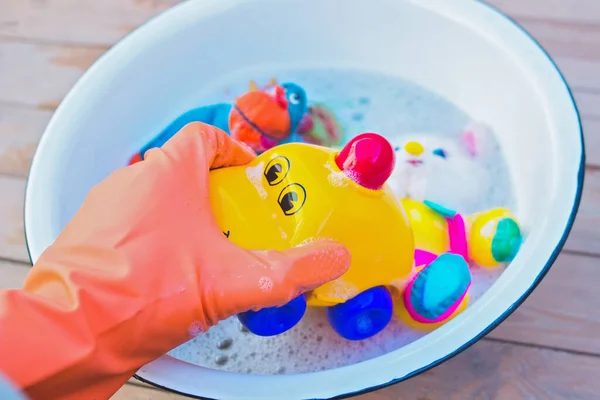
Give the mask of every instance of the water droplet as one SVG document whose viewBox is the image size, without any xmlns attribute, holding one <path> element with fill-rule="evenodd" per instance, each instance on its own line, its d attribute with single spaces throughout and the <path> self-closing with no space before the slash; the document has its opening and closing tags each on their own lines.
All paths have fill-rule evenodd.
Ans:
<svg viewBox="0 0 600 400">
<path fill-rule="evenodd" d="M 273 287 L 273 282 L 271 278 L 264 276 L 263 276 L 259 279 L 258 283 L 260 290 L 264 292 L 268 292 L 272 291 Z"/>
<path fill-rule="evenodd" d="M 225 339 L 219 342 L 217 346 L 219 350 L 220 349 L 223 350 L 227 349 L 231 347 L 233 343 L 233 340 L 229 338 L 227 339 Z"/>
<path fill-rule="evenodd" d="M 223 356 L 218 356 L 215 361 L 217 365 L 223 366 L 224 365 L 228 362 L 229 358 L 228 356 L 222 355 Z"/>
</svg>

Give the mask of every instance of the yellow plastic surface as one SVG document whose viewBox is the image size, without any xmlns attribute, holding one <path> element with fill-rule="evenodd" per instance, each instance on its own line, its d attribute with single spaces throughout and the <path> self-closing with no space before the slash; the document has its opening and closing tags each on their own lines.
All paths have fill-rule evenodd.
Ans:
<svg viewBox="0 0 600 400">
<path fill-rule="evenodd" d="M 448 226 L 445 218 L 421 202 L 406 198 L 401 201 L 409 220 L 413 231 L 415 248 L 427 251 L 439 255 L 449 250 L 450 245 L 448 234 Z"/>
<path fill-rule="evenodd" d="M 505 218 L 511 218 L 515 221 L 517 221 L 516 217 L 506 208 L 497 208 L 474 214 L 466 218 L 466 223 L 467 227 L 470 257 L 473 261 L 481 267 L 488 268 L 494 268 L 501 264 L 495 260 L 492 254 L 492 241 L 496 232 L 499 221 Z"/>
<path fill-rule="evenodd" d="M 346 246 L 351 251 L 352 261 L 350 268 L 343 276 L 316 289 L 306 297 L 310 306 L 328 306 L 341 303 L 372 287 L 384 285 L 403 289 L 412 271 L 414 248 L 412 231 L 407 217 L 399 202 L 387 184 L 381 190 L 369 190 L 355 183 L 339 170 L 334 160 L 335 152 L 328 148 L 302 143 L 292 143 L 275 147 L 262 154 L 247 166 L 213 170 L 210 175 L 211 201 L 218 224 L 226 236 L 237 245 L 249 249 L 268 249 L 281 250 L 320 238 L 331 238 Z"/>
</svg>

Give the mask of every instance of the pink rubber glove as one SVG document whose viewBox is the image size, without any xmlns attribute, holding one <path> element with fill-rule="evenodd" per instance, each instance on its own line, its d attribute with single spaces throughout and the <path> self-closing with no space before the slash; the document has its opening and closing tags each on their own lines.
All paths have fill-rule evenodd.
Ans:
<svg viewBox="0 0 600 400">
<path fill-rule="evenodd" d="M 83 205 L 52 246 L 45 251 L 31 270 L 22 290 L 7 290 L 0 293 L 0 369 L 34 399 L 108 399 L 142 366 L 194 337 L 221 320 L 253 308 L 283 305 L 301 293 L 343 275 L 350 263 L 349 253 L 343 246 L 330 242 L 315 242 L 283 252 L 245 250 L 237 247 L 224 236 L 214 220 L 208 190 L 209 169 L 248 163 L 256 155 L 223 132 L 208 125 L 193 123 L 185 127 L 161 148 L 151 149 L 142 162 L 118 170 L 91 190 Z"/>
</svg>

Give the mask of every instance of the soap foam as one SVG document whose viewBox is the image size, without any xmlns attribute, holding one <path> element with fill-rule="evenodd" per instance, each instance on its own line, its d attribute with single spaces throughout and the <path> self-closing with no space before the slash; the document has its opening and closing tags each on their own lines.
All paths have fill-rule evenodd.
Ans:
<svg viewBox="0 0 600 400">
<path fill-rule="evenodd" d="M 200 366 L 238 373 L 270 374 L 287 374 L 311 372 L 344 366 L 371 359 L 402 347 L 424 336 L 426 332 L 418 331 L 407 327 L 394 317 L 388 326 L 380 333 L 364 341 L 348 341 L 337 335 L 328 323 L 324 308 L 308 308 L 304 318 L 294 328 L 280 335 L 271 337 L 259 337 L 247 331 L 239 322 L 236 317 L 230 318 L 211 328 L 205 333 L 175 349 L 169 354 L 174 357 Z M 502 268 L 490 270 L 474 268 L 472 272 L 473 280 L 470 290 L 470 304 L 477 300 L 501 274 Z"/>
<path fill-rule="evenodd" d="M 348 176 L 342 171 L 338 171 L 334 170 L 332 166 L 328 163 L 326 163 L 325 166 L 330 172 L 328 176 L 328 181 L 330 185 L 337 187 L 343 187 L 347 185 L 348 183 Z"/>
<path fill-rule="evenodd" d="M 267 293 L 272 291 L 273 287 L 273 282 L 271 278 L 264 276 L 263 276 L 259 279 L 258 283 L 259 289 L 263 292 Z"/>
<path fill-rule="evenodd" d="M 275 76 L 281 81 L 294 81 L 304 86 L 311 101 L 324 103 L 338 115 L 349 137 L 362 132 L 377 132 L 389 138 L 403 132 L 461 132 L 471 119 L 468 115 L 446 100 L 410 82 L 393 77 L 348 70 L 319 70 L 298 68 L 279 71 L 245 70 L 214 85 L 208 94 L 198 100 L 198 105 L 232 100 L 231 94 L 246 92 L 250 79 L 259 80 L 259 85 Z M 347 341 L 335 333 L 328 323 L 324 308 L 308 308 L 304 318 L 291 330 L 275 337 L 260 337 L 248 332 L 235 317 L 229 318 L 170 352 L 174 357 L 200 366 L 232 372 L 262 374 L 289 374 L 319 371 L 349 365 L 376 357 L 400 348 L 428 334 L 407 327 L 394 317 L 387 327 L 375 336 L 363 341 Z M 487 168 L 495 183 L 493 189 L 477 208 L 482 209 L 501 206 L 515 209 L 508 172 L 503 157 L 488 159 Z M 496 280 L 503 270 L 473 268 L 472 273 L 473 280 L 470 290 L 470 304 L 474 303 Z M 264 199 L 267 195 L 262 183 L 263 165 L 247 170 L 248 176 Z M 348 184 L 348 176 L 328 166 L 331 172 L 328 176 L 330 184 L 340 186 Z"/>
<path fill-rule="evenodd" d="M 254 167 L 246 167 L 246 175 L 249 180 L 255 187 L 260 197 L 264 199 L 267 197 L 267 193 L 263 185 L 262 178 L 263 177 L 264 163 L 262 162 Z"/>
</svg>

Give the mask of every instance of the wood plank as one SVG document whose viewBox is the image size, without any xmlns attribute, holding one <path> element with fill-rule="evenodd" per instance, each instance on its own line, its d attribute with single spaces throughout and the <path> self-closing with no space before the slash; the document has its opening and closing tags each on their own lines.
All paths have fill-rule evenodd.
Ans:
<svg viewBox="0 0 600 400">
<path fill-rule="evenodd" d="M 20 43 L 0 39 L 0 71 L 4 71 L 0 76 L 0 102 L 25 105 L 35 108 L 48 109 L 54 110 L 68 91 L 83 73 L 106 49 L 96 48 Z"/>
<path fill-rule="evenodd" d="M 595 121 L 600 120 L 600 90 L 594 90 L 585 89 L 583 90 L 573 90 L 573 94 L 575 98 L 575 101 L 579 110 L 580 115 L 583 120 L 593 120 Z"/>
<path fill-rule="evenodd" d="M 598 228 L 600 225 L 600 170 L 594 169 L 588 169 L 586 173 L 584 187 L 584 192 L 576 221 L 565 248 L 570 250 L 598 255 L 600 254 L 600 249 L 597 244 L 600 243 L 600 231 Z"/>
<path fill-rule="evenodd" d="M 527 343 L 567 350 L 600 354 L 600 337 L 596 334 L 600 329 L 600 315 L 594 311 L 600 309 L 600 298 L 597 294 L 597 283 L 600 279 L 600 270 L 597 266 L 599 262 L 598 258 L 573 254 L 563 252 L 542 283 L 517 311 L 488 336 L 492 338 L 514 342 Z M 17 288 L 21 286 L 29 269 L 28 264 L 0 261 L 0 287 Z"/>
<path fill-rule="evenodd" d="M 470 398 L 502 398 L 511 394 L 513 400 L 522 398 L 551 399 L 558 398 L 553 396 L 570 396 L 583 399 L 592 398 L 587 396 L 600 390 L 599 383 L 594 381 L 595 373 L 600 366 L 600 359 L 592 357 L 575 355 L 552 350 L 529 348 L 511 344 L 492 342 L 484 339 L 446 363 L 408 381 L 374 393 L 357 397 L 364 400 L 444 398 L 451 393 L 451 399 Z M 111 399 L 116 400 L 167 399 L 181 399 L 185 397 L 158 390 L 136 382 L 122 387 Z M 7 287 L 17 287 L 24 278 L 22 272 L 28 270 L 24 266 L 8 263 L 0 263 L 0 283 L 5 283 L 6 269 L 14 269 L 20 279 Z M 493 332 L 489 337 L 497 337 L 499 329 L 514 329 L 513 316 Z M 563 338 L 570 338 L 571 334 L 575 334 L 573 341 L 582 335 L 577 326 L 573 325 Z M 522 331 L 527 323 L 537 326 L 535 317 L 519 322 L 518 330 Z M 567 256 L 575 267 L 584 264 L 580 262 L 582 257 L 574 256 Z M 523 309 L 531 308 L 529 300 L 516 314 L 524 314 Z M 585 329 L 591 338 L 597 329 Z M 531 298 L 539 297 L 543 284 Z M 588 282 L 593 286 L 593 278 L 589 276 Z M 571 293 L 565 293 L 568 297 L 575 298 Z M 559 301 L 553 305 L 561 306 Z M 570 371 L 562 375 L 561 371 Z M 594 266 L 590 261 L 588 267 Z"/>
<path fill-rule="evenodd" d="M 53 44 L 49 37 L 61 29 L 48 31 L 45 44 L 39 43 L 21 42 L 14 38 L 0 36 L 0 70 L 5 71 L 0 77 L 0 102 L 17 103 L 45 109 L 54 109 L 67 92 L 81 75 L 117 38 L 113 38 L 101 46 Z M 600 25 L 591 26 L 540 20 L 525 20 L 523 24 L 549 51 L 565 75 L 570 85 L 577 90 L 591 89 L 600 91 L 600 76 L 597 72 L 600 68 Z M 95 20 L 87 14 L 97 7 L 104 9 L 98 14 L 116 12 L 114 0 L 100 6 L 90 6 L 83 2 L 72 0 L 65 0 L 40 3 L 36 1 L 0 0 L 22 4 L 18 6 L 10 5 L 20 13 L 9 18 L 25 18 L 38 12 L 39 4 L 45 4 L 42 8 L 56 10 L 57 15 L 64 15 L 66 9 L 82 9 L 89 20 L 81 19 L 82 32 L 95 31 L 89 24 Z M 138 4 L 144 0 L 130 0 L 123 3 L 127 13 L 139 6 L 131 7 L 132 2 Z M 151 14 L 167 7 L 171 0 L 159 1 Z M 591 113 L 598 115 L 598 99 L 583 114 Z M 52 15 L 44 15 L 45 24 L 34 24 L 39 28 L 52 23 Z M 69 26 L 61 19 L 53 23 Z M 75 37 L 81 37 L 81 31 L 77 35 L 69 31 Z M 28 9 L 33 8 L 27 13 L 20 8 Z M 576 93 L 578 97 L 588 95 Z M 38 76 L 43 79 L 31 79 Z"/>
<path fill-rule="evenodd" d="M 600 381 L 596 378 L 600 365 L 600 358 L 545 349 L 530 348 L 523 346 L 482 340 L 455 357 L 432 369 L 408 380 L 378 391 L 355 397 L 361 400 L 420 400 L 439 399 L 460 400 L 464 399 L 535 400 L 579 399 L 583 400 L 594 399 L 600 391 Z M 115 400 L 166 400 L 185 399 L 185 397 L 160 390 L 130 384 L 126 384 L 110 399 Z"/>
<path fill-rule="evenodd" d="M 532 34 L 543 46 L 548 52 L 561 57 L 588 60 L 596 60 L 600 59 L 600 24 L 593 24 L 577 21 L 543 19 L 538 16 L 533 17 L 517 17 L 517 21 L 521 27 Z M 535 7 L 539 10 L 542 7 Z"/>
<path fill-rule="evenodd" d="M 587 400 L 595 398 L 600 391 L 600 382 L 597 378 L 597 372 L 600 368 L 600 358 L 546 349 L 533 348 L 512 344 L 481 340 L 463 352 L 433 369 L 390 387 L 371 393 L 355 397 L 361 400 L 420 400 L 447 399 L 451 400 L 474 399 L 525 400 L 533 399 L 540 400 L 575 399 Z M 136 389 L 126 387 L 122 389 L 135 393 Z M 183 397 L 164 397 L 166 399 L 183 399 Z M 123 399 L 137 399 L 141 397 L 123 397 Z M 166 396 L 164 392 L 156 392 Z M 151 397 L 159 399 L 163 397 Z"/>
<path fill-rule="evenodd" d="M 519 341 L 565 349 L 594 352 L 600 355 L 600 338 L 594 333 L 600 330 L 600 316 L 594 317 L 600 304 L 595 283 L 600 280 L 600 269 L 595 268 L 598 259 L 563 253 L 549 274 L 527 302 L 517 312 L 492 334 L 492 337 L 514 341 Z M 0 204 L 0 220 L 9 222 L 0 225 L 0 257 L 29 262 L 23 237 L 22 208 L 24 181 L 12 178 L 0 177 L 0 192 L 6 193 L 5 201 Z M 588 175 L 584 199 L 576 225 L 566 245 L 567 249 L 588 252 L 600 255 L 600 251 L 596 245 L 600 240 L 600 233 L 596 228 L 600 219 L 600 209 L 597 199 L 600 199 L 600 171 L 590 171 Z M 567 340 L 561 337 L 567 331 Z"/>
<path fill-rule="evenodd" d="M 600 76 L 598 72 L 600 64 L 600 44 L 596 44 L 597 48 L 581 48 L 581 52 L 585 52 L 596 57 L 592 60 L 572 57 L 555 57 L 554 60 L 565 77 L 572 89 L 576 92 L 581 89 L 592 89 L 596 91 L 600 91 Z"/>
<path fill-rule="evenodd" d="M 51 110 L 34 109 L 0 103 L 0 175 L 8 175 L 26 178 L 30 167 L 31 161 L 39 140 L 52 114 Z M 578 97 L 578 104 L 583 115 L 588 114 L 582 121 L 584 129 L 587 154 L 587 164 L 593 166 L 600 166 L 600 94 L 591 94 L 581 93 Z"/>
<path fill-rule="evenodd" d="M 510 395 L 511 400 L 523 398 L 552 399 L 568 395 L 572 398 L 593 398 L 587 396 L 600 390 L 600 384 L 593 379 L 600 364 L 600 358 L 575 355 L 553 350 L 530 348 L 512 344 L 494 342 L 484 339 L 454 358 L 435 368 L 410 380 L 377 392 L 357 397 L 363 400 L 446 398 L 504 398 Z M 597 310 L 600 300 L 596 295 L 595 283 L 600 272 L 595 266 L 597 259 L 573 255 L 563 255 L 545 281 L 518 311 L 487 337 L 523 341 L 533 337 L 542 336 L 542 344 L 551 346 L 567 340 L 567 347 L 578 348 L 591 352 L 596 350 L 600 341 L 594 333 L 598 331 L 599 319 L 582 311 L 575 316 L 569 314 L 568 305 L 587 304 L 591 310 Z M 124 386 L 110 399 L 117 400 L 157 399 L 162 400 L 185 398 L 132 380 L 130 384 Z M 0 286 L 5 287 L 20 287 L 28 270 L 26 265 L 0 261 Z M 573 276 L 584 278 L 577 281 L 585 283 L 587 287 L 577 286 Z M 556 293 L 564 295 L 562 301 Z M 560 371 L 570 371 L 566 375 Z M 558 324 L 553 319 L 563 323 Z"/>
<path fill-rule="evenodd" d="M 47 44 L 20 43 L 0 38 L 0 70 L 4 71 L 0 76 L 0 103 L 17 104 L 48 110 L 54 110 L 68 91 L 91 64 L 105 52 L 106 48 L 94 48 L 82 46 L 70 46 Z M 582 102 L 582 114 L 599 116 L 600 94 L 600 75 L 596 72 L 600 70 L 600 43 L 595 51 L 591 46 L 582 47 L 581 51 L 590 54 L 598 53 L 597 59 L 586 59 L 570 58 L 559 56 L 555 59 L 575 93 L 578 102 Z M 569 44 L 560 47 L 570 49 Z"/>
<path fill-rule="evenodd" d="M 597 71 L 600 70 L 600 60 L 587 60 L 563 57 L 553 55 L 553 58 L 572 89 L 576 93 L 574 93 L 577 98 L 577 92 L 582 89 L 592 89 L 597 91 L 600 90 L 600 76 Z"/>
<path fill-rule="evenodd" d="M 445 399 L 452 400 L 475 399 L 520 400 L 556 400 L 560 399 L 585 400 L 596 399 L 600 390 L 600 381 L 596 378 L 600 367 L 600 358 L 572 354 L 546 349 L 539 349 L 516 345 L 486 341 L 480 341 L 452 359 L 431 370 L 392 387 L 359 397 L 362 400 L 424 400 Z"/>
<path fill-rule="evenodd" d="M 587 88 L 600 89 L 600 76 L 597 72 L 600 64 L 600 23 L 594 24 L 565 21 L 559 21 L 536 18 L 517 18 L 517 22 L 536 39 L 555 61 L 571 86 L 576 89 Z M 573 2 L 564 2 L 568 4 Z M 535 7 L 540 9 L 543 7 Z"/>
<path fill-rule="evenodd" d="M 546 400 L 567 399 L 593 399 L 600 390 L 600 381 L 596 378 L 600 365 L 600 358 L 573 354 L 547 349 L 532 348 L 518 345 L 482 340 L 458 355 L 433 369 L 408 380 L 375 392 L 355 397 L 361 400 L 418 400 L 441 399 L 457 400 L 466 399 Z M 183 399 L 184 397 L 162 391 L 130 385 L 125 385 L 112 399 L 117 400 L 166 399 Z"/>
<path fill-rule="evenodd" d="M 0 16 L 0 36 L 32 40 L 62 42 L 76 44 L 111 45 L 117 41 L 126 34 L 156 14 L 179 2 L 179 0 L 104 0 L 100 1 L 58 0 L 45 1 L 33 0 L 0 0 L 0 9 L 4 10 Z"/>
<path fill-rule="evenodd" d="M 432 369 L 408 380 L 378 391 L 355 397 L 361 400 L 414 400 L 447 399 L 451 400 L 472 399 L 540 400 L 575 399 L 586 400 L 595 398 L 600 391 L 600 381 L 596 378 L 600 365 L 600 358 L 582 355 L 578 355 L 547 349 L 540 349 L 482 340 L 455 357 Z M 186 397 L 160 390 L 126 383 L 110 400 L 182 400 Z"/>
<path fill-rule="evenodd" d="M 25 245 L 23 224 L 22 220 L 25 180 L 13 177 L 0 176 L 0 191 L 3 195 L 3 200 L 0 204 L 0 221 L 4 221 L 0 226 L 0 258 L 6 258 L 24 262 L 28 262 L 29 260 Z M 600 241 L 600 230 L 597 228 L 600 224 L 600 169 L 589 169 L 586 174 L 582 203 L 574 226 L 565 246 L 567 250 L 592 254 L 600 256 L 600 249 L 597 245 Z"/>
<path fill-rule="evenodd" d="M 520 308 L 503 323 L 488 335 L 488 337 L 512 342 L 529 343 L 561 349 L 589 353 L 600 354 L 600 338 L 597 334 L 600 330 L 600 315 L 597 311 L 600 307 L 597 285 L 600 280 L 599 258 L 562 253 L 543 281 Z"/>
<path fill-rule="evenodd" d="M 58 101 L 52 103 L 42 104 L 41 108 L 32 108 L 25 106 L 4 103 L 0 103 L 0 174 L 27 177 L 31 160 L 38 142 L 51 116 L 54 106 L 58 105 Z M 587 151 L 587 161 L 588 165 L 600 166 L 600 91 L 581 90 L 575 92 L 576 100 L 583 121 Z"/>
<path fill-rule="evenodd" d="M 584 132 L 584 138 L 586 150 L 586 164 L 590 166 L 600 166 L 600 118 L 596 119 L 586 119 L 582 121 L 583 128 Z"/>
<path fill-rule="evenodd" d="M 32 158 L 40 138 L 52 114 L 52 111 L 4 104 L 0 104 L 0 175 L 7 175 L 26 178 L 28 174 Z M 588 165 L 600 167 L 600 93 L 593 94 L 579 93 L 578 102 L 581 113 L 588 116 L 582 120 L 584 130 Z"/>
<path fill-rule="evenodd" d="M 517 19 L 524 17 L 541 18 L 552 20 L 577 22 L 582 23 L 600 23 L 600 3 L 596 0 L 572 0 L 568 1 L 562 0 L 543 0 L 543 7 L 539 0 L 486 0 L 484 1 L 499 9 L 505 13 Z"/>
<path fill-rule="evenodd" d="M 29 264 L 19 263 L 1 260 L 0 261 L 0 289 L 13 289 L 20 288 L 23 284 L 25 280 L 27 274 L 30 269 Z"/>
<path fill-rule="evenodd" d="M 600 309 L 600 298 L 597 294 L 597 284 L 600 280 L 599 258 L 572 254 L 563 252 L 542 283 L 517 311 L 491 333 L 487 337 L 507 341 L 525 343 L 535 343 L 536 345 L 588 353 L 600 354 L 600 338 L 596 333 L 600 331 L 600 315 L 594 311 Z M 20 288 L 29 270 L 29 264 L 0 261 L 0 288 Z"/>
<path fill-rule="evenodd" d="M 54 0 L 50 1 L 28 0 L 0 0 L 0 8 L 4 11 L 0 17 L 0 36 L 19 39 L 68 43 L 83 45 L 110 46 L 136 27 L 155 15 L 180 2 L 180 0 L 104 0 L 100 2 L 86 2 L 78 0 Z M 563 0 L 545 0 L 544 7 L 539 7 L 539 0 L 487 0 L 488 3 L 506 13 L 523 25 L 532 20 L 538 21 L 543 19 L 552 23 L 575 23 L 579 26 L 592 26 L 600 21 L 600 3 L 594 0 L 579 0 L 567 2 Z M 533 28 L 531 33 L 538 34 Z"/>
<path fill-rule="evenodd" d="M 600 359 L 596 358 L 569 355 L 552 350 L 529 349 L 514 345 L 494 342 L 484 339 L 453 359 L 434 369 L 409 381 L 375 393 L 360 397 L 365 400 L 371 400 L 393 398 L 398 399 L 414 390 L 427 391 L 418 395 L 434 398 L 449 390 L 459 398 L 470 398 L 475 393 L 485 392 L 489 397 L 512 394 L 525 398 L 562 393 L 575 387 L 570 379 L 548 387 L 548 379 L 571 364 L 578 365 L 579 379 L 589 379 Z M 496 339 L 530 343 L 535 339 L 535 344 L 600 354 L 600 340 L 595 333 L 600 329 L 600 317 L 594 311 L 600 307 L 600 299 L 597 295 L 596 283 L 600 278 L 600 269 L 596 268 L 598 259 L 579 255 L 563 254 L 543 282 L 526 302 L 511 317 L 492 332 L 488 337 Z M 147 385 L 130 380 L 138 386 L 126 385 L 111 398 L 116 399 L 176 399 L 181 397 L 151 388 Z M 0 287 L 17 288 L 21 286 L 29 269 L 27 265 L 0 261 Z M 515 384 L 514 373 L 532 385 Z M 585 382 L 578 381 L 585 390 L 595 390 Z M 575 391 L 569 393 L 574 396 L 586 394 Z M 487 373 L 477 372 L 477 368 L 484 368 Z"/>
<path fill-rule="evenodd" d="M 8 175 L 26 178 L 28 173 L 32 158 L 40 138 L 52 114 L 52 111 L 10 106 L 10 105 L 0 105 L 0 175 Z"/>
<path fill-rule="evenodd" d="M 153 388 L 149 386 L 144 386 L 128 383 L 119 389 L 109 400 L 178 400 L 189 399 L 189 398 L 162 390 Z"/>
<path fill-rule="evenodd" d="M 103 53 L 103 49 L 93 49 L 81 47 L 26 44 L 0 40 L 0 70 L 9 71 L 0 75 L 0 149 L 6 149 L 0 156 L 0 173 L 22 176 L 26 176 L 35 145 L 50 116 L 50 111 L 56 108 L 64 95 L 93 61 Z M 593 87 L 600 87 L 600 63 L 590 63 L 586 61 L 567 59 L 564 64 L 572 70 L 571 75 L 576 84 L 591 86 L 575 90 L 576 100 L 585 123 L 590 126 L 592 130 L 586 130 L 587 138 L 598 129 L 600 117 L 600 90 Z M 590 162 L 598 164 L 600 153 L 592 148 Z M 594 136 L 589 143 L 595 144 L 598 139 Z M 43 76 L 45 79 L 31 79 L 32 76 Z M 36 108 L 40 111 L 22 109 L 28 107 Z M 586 72 L 585 65 L 589 67 Z"/>
<path fill-rule="evenodd" d="M 4 177 L 0 176 L 0 194 L 2 195 L 0 203 L 0 259 L 7 259 L 29 263 L 29 259 L 26 246 L 23 224 L 23 207 L 25 184 L 24 179 L 9 177 Z"/>
</svg>

